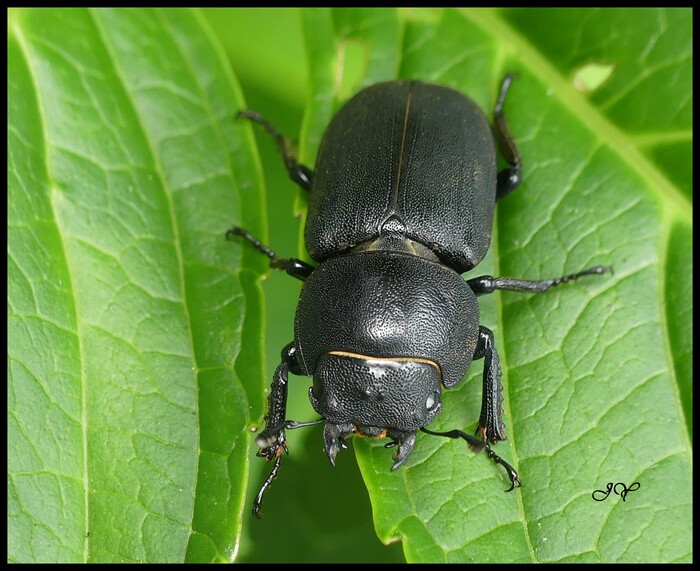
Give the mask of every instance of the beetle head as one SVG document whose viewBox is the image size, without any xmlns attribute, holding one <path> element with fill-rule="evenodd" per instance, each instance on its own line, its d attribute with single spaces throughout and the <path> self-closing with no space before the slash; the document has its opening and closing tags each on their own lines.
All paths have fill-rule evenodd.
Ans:
<svg viewBox="0 0 700 571">
<path fill-rule="evenodd" d="M 399 467 L 412 451 L 417 430 L 433 421 L 441 411 L 441 376 L 439 367 L 433 362 L 424 359 L 398 358 L 377 358 L 337 351 L 322 355 L 315 368 L 313 385 L 309 393 L 311 404 L 327 421 L 324 431 L 324 446 L 330 461 L 335 464 L 336 453 L 345 446 L 344 438 L 352 433 L 379 438 L 388 437 L 398 446 L 394 456 L 393 470 Z"/>
</svg>

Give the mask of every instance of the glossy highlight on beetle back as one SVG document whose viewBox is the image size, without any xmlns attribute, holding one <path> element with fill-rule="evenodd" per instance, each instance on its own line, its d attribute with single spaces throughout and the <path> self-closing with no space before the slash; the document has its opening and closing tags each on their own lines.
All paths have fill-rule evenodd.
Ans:
<svg viewBox="0 0 700 571">
<path fill-rule="evenodd" d="M 313 376 L 318 359 L 325 354 L 342 351 L 380 358 L 399 357 L 428 359 L 440 367 L 443 385 L 450 387 L 458 383 L 465 374 L 477 345 L 479 312 L 476 296 L 459 274 L 438 263 L 402 253 L 367 251 L 333 258 L 320 265 L 305 282 L 300 297 L 295 320 L 295 343 L 304 375 Z"/>
</svg>

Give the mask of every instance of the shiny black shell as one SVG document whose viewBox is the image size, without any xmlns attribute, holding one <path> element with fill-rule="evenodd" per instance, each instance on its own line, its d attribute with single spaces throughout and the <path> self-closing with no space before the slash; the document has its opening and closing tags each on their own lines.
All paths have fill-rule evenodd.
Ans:
<svg viewBox="0 0 700 571">
<path fill-rule="evenodd" d="M 305 234 L 306 246 L 312 258 L 321 262 L 391 231 L 429 247 L 441 261 L 461 274 L 477 265 L 485 256 L 490 244 L 496 194 L 497 170 L 495 142 L 487 119 L 474 102 L 458 92 L 444 87 L 412 81 L 397 81 L 374 85 L 360 92 L 343 106 L 327 128 L 318 155 L 311 193 Z"/>
<path fill-rule="evenodd" d="M 448 388 L 457 384 L 466 372 L 477 346 L 479 326 L 479 310 L 476 296 L 459 274 L 439 263 L 415 256 L 395 252 L 370 251 L 333 257 L 319 265 L 304 283 L 295 317 L 295 344 L 302 373 L 313 377 L 318 360 L 325 354 L 338 351 L 379 358 L 418 358 L 434 362 L 440 369 L 444 386 Z"/>
</svg>

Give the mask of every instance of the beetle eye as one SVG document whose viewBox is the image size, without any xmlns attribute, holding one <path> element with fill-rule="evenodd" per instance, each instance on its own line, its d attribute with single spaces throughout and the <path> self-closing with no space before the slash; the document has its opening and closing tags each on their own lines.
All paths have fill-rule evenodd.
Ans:
<svg viewBox="0 0 700 571">
<path fill-rule="evenodd" d="M 427 410 L 429 410 L 429 411 L 434 409 L 438 402 L 438 397 L 437 393 L 433 392 L 428 397 L 425 404 Z"/>
</svg>

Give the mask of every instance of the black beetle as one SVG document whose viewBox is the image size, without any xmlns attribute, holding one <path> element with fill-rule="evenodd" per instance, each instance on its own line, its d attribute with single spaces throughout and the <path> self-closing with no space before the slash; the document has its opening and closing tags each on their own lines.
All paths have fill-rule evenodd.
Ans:
<svg viewBox="0 0 700 571">
<path fill-rule="evenodd" d="M 297 162 L 285 138 L 257 113 L 243 110 L 237 115 L 258 122 L 276 141 L 291 179 L 311 193 L 304 238 L 309 255 L 320 264 L 315 267 L 295 258 L 281 258 L 240 227 L 229 230 L 227 236 L 240 235 L 269 257 L 272 266 L 304 281 L 296 313 L 294 341 L 282 350 L 282 361 L 274 373 L 263 432 L 256 438 L 260 456 L 275 464 L 254 502 L 253 512 L 257 517 L 265 491 L 278 473 L 282 453 L 287 451 L 285 430 L 325 422 L 323 435 L 326 454 L 332 464 L 349 434 L 391 438 L 386 447 L 396 446 L 392 471 L 399 467 L 413 450 L 417 431 L 465 440 L 475 452 L 485 449 L 492 460 L 506 468 L 513 490 L 520 482 L 516 470 L 492 451 L 488 443 L 506 439 L 502 416 L 501 369 L 491 330 L 480 325 L 477 296 L 499 290 L 539 292 L 586 275 L 607 273 L 611 268 L 599 266 L 559 278 L 538 281 L 482 276 L 465 281 L 459 275 L 479 265 L 490 245 L 495 203 L 521 184 L 521 159 L 508 131 L 502 108 L 512 75 L 505 77 L 494 111 L 493 130 L 477 105 L 459 92 L 445 87 L 413 81 L 386 82 L 364 89 L 347 102 L 334 117 L 323 136 L 314 172 Z M 424 428 L 440 414 L 442 387 L 451 388 L 461 380 L 472 360 L 484 358 L 482 405 L 476 437 L 459 430 L 436 432 Z M 303 423 L 286 420 L 288 372 L 314 377 L 308 396 L 321 420 Z M 496 143 L 509 166 L 498 172 Z"/>
</svg>

